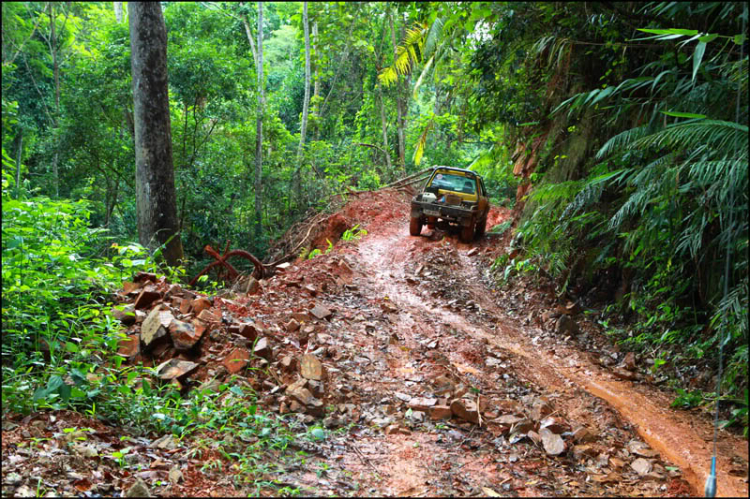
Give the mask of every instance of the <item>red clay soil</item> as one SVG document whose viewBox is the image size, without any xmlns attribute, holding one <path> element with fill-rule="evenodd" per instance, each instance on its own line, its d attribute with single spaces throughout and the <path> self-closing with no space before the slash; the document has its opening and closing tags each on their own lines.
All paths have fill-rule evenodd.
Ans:
<svg viewBox="0 0 750 499">
<path fill-rule="evenodd" d="M 327 249 L 326 238 L 337 244 L 330 253 L 297 262 L 263 282 L 256 294 L 231 293 L 213 299 L 210 311 L 220 313 L 223 320 L 192 355 L 204 362 L 193 377 L 199 381 L 216 375 L 224 358 L 242 342 L 231 325 L 251 320 L 269 341 L 268 362 L 255 359 L 240 375 L 259 393 L 258 409 L 331 429 L 326 440 L 313 445 L 302 462 L 267 480 L 300 491 L 301 495 L 412 496 L 668 496 L 701 495 L 710 460 L 711 421 L 702 414 L 669 409 L 669 394 L 646 382 L 617 379 L 584 345 L 582 338 L 600 335 L 596 325 L 556 301 L 555 293 L 519 279 L 508 289 L 495 289 L 487 271 L 506 240 L 490 234 L 471 244 L 459 243 L 458 234 L 424 230 L 420 237 L 408 236 L 409 195 L 400 191 L 386 190 L 354 196 L 315 236 L 316 248 Z M 185 481 L 152 492 L 161 495 L 246 495 L 254 490 L 233 485 L 236 472 L 226 459 L 206 451 L 197 459 L 186 452 L 200 443 L 188 438 L 177 451 L 154 450 L 138 475 L 152 485 L 167 472 L 161 463 L 180 460 Z M 61 428 L 91 426 L 97 438 L 119 449 L 124 431 L 69 413 L 58 413 L 53 423 L 49 414 L 13 419 L 14 428 L 3 423 L 3 496 L 8 469 L 18 470 L 29 456 L 17 452 L 31 438 L 52 438 L 41 444 L 45 453 L 56 454 Z M 326 371 L 323 392 L 325 415 L 305 413 L 306 407 L 292 411 L 284 389 L 299 380 L 298 371 L 281 369 L 286 357 L 301 358 L 302 354 L 315 355 Z M 718 496 L 747 496 L 747 442 L 723 430 L 719 432 Z M 94 463 L 70 462 L 77 473 L 108 473 L 117 488 L 100 491 L 110 495 L 131 485 L 136 478 L 110 460 Z M 577 338 L 551 331 L 546 313 L 560 309 L 581 327 Z M 71 494 L 86 487 L 46 477 L 54 491 Z M 339 241 L 341 234 L 358 223 L 368 233 L 359 240 Z M 491 208 L 487 229 L 510 218 L 508 209 Z M 205 468 L 210 458 L 225 463 L 221 471 Z M 324 307 L 331 316 L 315 318 L 315 306 Z"/>
</svg>

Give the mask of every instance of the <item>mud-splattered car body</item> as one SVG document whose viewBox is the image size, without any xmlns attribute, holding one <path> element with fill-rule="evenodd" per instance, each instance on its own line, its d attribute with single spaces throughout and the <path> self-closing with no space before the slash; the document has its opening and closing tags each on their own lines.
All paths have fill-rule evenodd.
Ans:
<svg viewBox="0 0 750 499">
<path fill-rule="evenodd" d="M 434 168 L 423 188 L 411 201 L 410 235 L 415 236 L 419 235 L 424 224 L 433 226 L 439 223 L 455 224 L 461 227 L 461 241 L 468 242 L 484 234 L 489 210 L 489 201 L 483 180 L 481 176 L 472 171 L 454 167 L 440 166 Z"/>
</svg>

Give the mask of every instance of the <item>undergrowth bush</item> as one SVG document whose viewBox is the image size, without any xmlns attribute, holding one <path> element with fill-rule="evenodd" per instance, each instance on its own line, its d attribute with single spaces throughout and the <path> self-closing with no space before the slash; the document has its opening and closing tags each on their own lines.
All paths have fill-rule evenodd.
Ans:
<svg viewBox="0 0 750 499">
<path fill-rule="evenodd" d="M 85 201 L 54 200 L 14 188 L 12 177 L 4 171 L 2 182 L 2 293 L 2 368 L 3 372 L 2 399 L 4 411 L 28 412 L 43 407 L 54 408 L 92 406 L 103 390 L 90 387 L 90 377 L 106 364 L 119 367 L 123 359 L 116 355 L 118 340 L 123 337 L 120 324 L 109 315 L 109 292 L 120 287 L 122 281 L 137 270 L 158 271 L 144 247 L 134 243 L 122 246 L 114 244 L 102 229 L 91 229 L 88 223 L 90 212 Z M 108 258 L 103 255 L 112 249 L 114 254 Z"/>
</svg>

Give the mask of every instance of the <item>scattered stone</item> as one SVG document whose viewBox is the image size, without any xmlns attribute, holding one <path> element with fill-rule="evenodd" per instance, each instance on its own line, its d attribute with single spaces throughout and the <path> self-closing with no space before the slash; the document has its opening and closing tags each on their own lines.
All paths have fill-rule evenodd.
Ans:
<svg viewBox="0 0 750 499">
<path fill-rule="evenodd" d="M 302 323 L 309 322 L 311 318 L 309 313 L 304 312 L 295 312 L 291 314 L 292 319 L 296 320 L 297 322 Z"/>
<path fill-rule="evenodd" d="M 479 413 L 477 407 L 473 402 L 460 399 L 454 399 L 450 406 L 452 413 L 461 419 L 468 421 L 477 425 L 479 421 Z"/>
<path fill-rule="evenodd" d="M 134 275 L 133 281 L 137 283 L 144 283 L 148 281 L 155 283 L 157 282 L 157 278 L 156 274 L 147 272 L 139 271 Z"/>
<path fill-rule="evenodd" d="M 545 428 L 556 434 L 561 434 L 565 431 L 565 427 L 563 422 L 559 418 L 551 417 L 546 417 L 540 421 L 540 429 Z"/>
<path fill-rule="evenodd" d="M 320 416 L 324 415 L 325 411 L 325 405 L 323 401 L 313 396 L 306 405 L 307 412 L 308 412 L 312 415 L 316 416 Z"/>
<path fill-rule="evenodd" d="M 596 434 L 591 430 L 585 427 L 580 427 L 573 431 L 573 440 L 578 443 L 585 443 L 594 441 L 596 438 Z"/>
<path fill-rule="evenodd" d="M 179 379 L 189 374 L 197 368 L 198 364 L 188 361 L 180 360 L 175 358 L 166 361 L 158 366 L 156 369 L 156 374 L 160 379 L 165 380 Z"/>
<path fill-rule="evenodd" d="M 321 320 L 330 318 L 332 315 L 332 311 L 325 307 L 317 303 L 310 311 L 312 315 Z"/>
<path fill-rule="evenodd" d="M 304 354 L 300 360 L 300 374 L 307 379 L 319 381 L 324 379 L 325 371 L 321 362 L 313 355 L 309 354 Z"/>
<path fill-rule="evenodd" d="M 161 449 L 166 450 L 173 450 L 177 448 L 177 442 L 172 434 L 167 434 L 154 441 L 148 447 Z"/>
<path fill-rule="evenodd" d="M 192 305 L 193 310 L 194 314 L 198 315 L 203 311 L 208 309 L 212 306 L 211 302 L 206 296 L 200 296 L 193 300 Z"/>
<path fill-rule="evenodd" d="M 506 425 L 510 427 L 519 422 L 525 419 L 525 418 L 513 415 L 503 415 L 495 419 L 495 422 L 499 424 Z"/>
<path fill-rule="evenodd" d="M 239 326 L 239 334 L 244 337 L 251 341 L 255 341 L 258 336 L 258 332 L 254 325 L 250 323 L 240 323 Z"/>
<path fill-rule="evenodd" d="M 453 413 L 451 407 L 446 405 L 435 405 L 430 411 L 430 416 L 432 420 L 437 420 L 450 419 Z"/>
<path fill-rule="evenodd" d="M 136 478 L 136 482 L 124 493 L 124 496 L 129 498 L 132 497 L 152 497 L 148 487 L 145 483 L 141 478 Z"/>
<path fill-rule="evenodd" d="M 391 434 L 398 433 L 400 427 L 396 424 L 391 424 L 384 429 L 385 433 L 389 435 Z"/>
<path fill-rule="evenodd" d="M 150 307 L 155 301 L 161 298 L 161 293 L 154 291 L 149 291 L 145 289 L 141 291 L 134 304 L 135 309 L 146 309 Z"/>
<path fill-rule="evenodd" d="M 560 435 L 554 433 L 546 428 L 542 428 L 539 432 L 545 452 L 548 454 L 553 456 L 562 454 L 566 449 L 565 443 Z"/>
<path fill-rule="evenodd" d="M 162 323 L 160 315 L 160 307 L 154 307 L 143 322 L 141 329 L 140 336 L 141 341 L 145 349 L 149 349 L 153 347 L 157 341 L 167 335 L 167 329 Z"/>
<path fill-rule="evenodd" d="M 288 323 L 285 324 L 285 328 L 287 332 L 293 332 L 297 331 L 300 327 L 300 323 L 296 320 L 295 319 L 291 319 Z"/>
<path fill-rule="evenodd" d="M 192 324 L 174 319 L 169 326 L 169 331 L 174 345 L 177 350 L 190 350 L 201 338 L 202 332 L 198 333 Z"/>
<path fill-rule="evenodd" d="M 556 332 L 559 334 L 569 335 L 573 336 L 579 333 L 580 331 L 578 324 L 572 319 L 567 315 L 561 315 L 556 324 Z"/>
<path fill-rule="evenodd" d="M 246 294 L 250 294 L 250 295 L 258 293 L 261 289 L 261 285 L 259 281 L 252 276 L 250 276 L 245 284 L 240 291 Z"/>
<path fill-rule="evenodd" d="M 139 289 L 141 289 L 143 285 L 143 283 L 137 283 L 126 281 L 122 282 L 122 287 L 125 294 L 137 293 Z"/>
<path fill-rule="evenodd" d="M 530 416 L 533 421 L 539 421 L 545 417 L 553 412 L 553 407 L 549 401 L 546 397 L 540 397 L 533 402 L 532 408 L 530 412 Z"/>
<path fill-rule="evenodd" d="M 180 313 L 183 314 L 189 314 L 192 309 L 192 302 L 191 300 L 186 298 L 181 301 L 180 306 Z"/>
<path fill-rule="evenodd" d="M 512 425 L 511 429 L 511 433 L 528 433 L 534 429 L 534 423 L 526 418 L 522 418 Z"/>
<path fill-rule="evenodd" d="M 628 370 L 621 367 L 614 367 L 611 372 L 614 376 L 618 378 L 633 381 L 637 379 L 636 374 Z"/>
<path fill-rule="evenodd" d="M 408 403 L 408 407 L 415 411 L 420 411 L 427 412 L 431 410 L 437 403 L 437 399 L 429 398 L 412 398 Z"/>
<path fill-rule="evenodd" d="M 221 381 L 216 378 L 203 382 L 198 388 L 198 391 L 206 391 L 206 390 L 214 392 L 218 391 L 218 390 L 221 385 Z"/>
<path fill-rule="evenodd" d="M 203 321 L 208 323 L 213 322 L 217 322 L 221 321 L 221 312 L 217 310 L 213 311 L 209 309 L 205 309 L 198 314 L 197 318 Z"/>
<path fill-rule="evenodd" d="M 626 369 L 631 371 L 635 370 L 636 366 L 635 354 L 632 352 L 628 352 L 623 360 L 622 364 L 625 368 Z"/>
<path fill-rule="evenodd" d="M 598 455 L 597 451 L 590 445 L 584 444 L 579 445 L 575 445 L 572 450 L 574 459 L 579 460 L 579 461 L 588 457 L 594 458 Z"/>
<path fill-rule="evenodd" d="M 531 430 L 527 432 L 527 437 L 533 442 L 537 445 L 539 445 L 542 441 L 540 435 L 535 431 Z"/>
<path fill-rule="evenodd" d="M 266 360 L 270 360 L 272 354 L 267 338 L 263 337 L 257 340 L 257 342 L 254 348 L 254 354 L 259 357 L 265 358 Z"/>
<path fill-rule="evenodd" d="M 250 364 L 250 354 L 248 350 L 244 348 L 236 348 L 227 355 L 222 363 L 227 369 L 228 375 L 237 374 Z"/>
<path fill-rule="evenodd" d="M 118 354 L 124 357 L 129 358 L 133 357 L 138 354 L 139 350 L 139 339 L 138 335 L 134 334 L 133 335 L 129 335 L 124 339 L 120 340 L 118 344 Z"/>
<path fill-rule="evenodd" d="M 93 458 L 99 455 L 98 451 L 91 445 L 87 445 L 80 443 L 75 443 L 72 447 L 75 453 L 80 455 L 86 458 Z"/>
<path fill-rule="evenodd" d="M 135 308 L 133 304 L 125 305 L 122 310 L 116 307 L 112 308 L 111 312 L 113 317 L 118 320 L 124 325 L 128 326 L 134 324 L 136 319 L 135 314 Z"/>
<path fill-rule="evenodd" d="M 22 476 L 18 473 L 14 472 L 10 472 L 3 480 L 3 484 L 9 485 L 11 486 L 15 486 L 19 485 L 22 481 Z"/>
<path fill-rule="evenodd" d="M 147 316 L 147 315 L 144 311 L 140 310 L 135 310 L 135 324 L 139 324 L 143 323 Z"/>
<path fill-rule="evenodd" d="M 279 365 L 284 372 L 291 372 L 295 370 L 296 364 L 294 357 L 290 355 L 286 355 L 279 361 Z"/>
<path fill-rule="evenodd" d="M 421 411 L 412 411 L 410 415 L 410 418 L 413 422 L 417 423 L 421 423 L 423 422 L 425 417 L 425 413 Z"/>
<path fill-rule="evenodd" d="M 305 406 L 313 397 L 312 393 L 307 389 L 305 388 L 306 380 L 302 379 L 288 386 L 286 390 L 286 394 L 292 397 Z"/>
<path fill-rule="evenodd" d="M 169 482 L 174 485 L 178 483 L 183 480 L 183 475 L 181 471 L 178 466 L 174 466 L 174 467 L 170 469 L 168 476 Z"/>
<path fill-rule="evenodd" d="M 650 448 L 646 443 L 636 440 L 630 440 L 627 445 L 627 449 L 631 454 L 635 454 L 644 457 L 656 457 L 659 453 L 655 450 Z"/>
<path fill-rule="evenodd" d="M 30 497 L 32 498 L 37 497 L 37 493 L 29 487 L 25 485 L 23 485 L 17 489 L 13 492 L 14 497 Z"/>
<path fill-rule="evenodd" d="M 645 475 L 652 471 L 652 466 L 651 462 L 643 458 L 639 458 L 635 460 L 629 465 L 640 475 Z"/>
<path fill-rule="evenodd" d="M 318 398 L 322 398 L 325 394 L 325 384 L 321 381 L 308 380 L 307 384 L 308 388 L 309 388 L 314 396 Z"/>
</svg>

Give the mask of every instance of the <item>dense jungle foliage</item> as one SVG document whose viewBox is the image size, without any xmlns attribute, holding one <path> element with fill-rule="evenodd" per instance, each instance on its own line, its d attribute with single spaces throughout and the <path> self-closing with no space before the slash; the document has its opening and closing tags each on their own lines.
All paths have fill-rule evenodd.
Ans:
<svg viewBox="0 0 750 499">
<path fill-rule="evenodd" d="M 672 375 L 680 404 L 696 405 L 716 399 L 714 380 L 723 343 L 723 398 L 735 401 L 732 423 L 747 424 L 748 302 L 748 80 L 747 5 L 739 2 L 558 3 L 546 2 L 330 2 L 309 4 L 306 23 L 301 1 L 263 3 L 263 99 L 258 99 L 258 4 L 224 2 L 165 2 L 171 128 L 180 235 L 187 260 L 173 277 L 192 276 L 208 262 L 202 247 L 226 242 L 264 258 L 271 243 L 295 223 L 351 189 L 372 189 L 431 165 L 465 166 L 483 174 L 494 203 L 515 207 L 515 245 L 523 251 L 514 260 L 504 257 L 494 263 L 500 277 L 529 270 L 554 278 L 560 293 L 580 297 L 610 335 L 626 348 L 648 351 L 657 359 L 651 369 Z M 138 388 L 139 404 L 125 403 L 136 395 L 133 371 L 111 371 L 107 377 L 86 376 L 112 354 L 120 333 L 107 311 L 107 294 L 135 269 L 158 269 L 159 257 L 137 244 L 132 89 L 127 4 L 96 2 L 3 2 L 2 7 L 2 118 L 3 410 L 67 407 L 102 413 L 114 420 L 157 423 L 148 416 L 160 402 L 147 386 Z M 262 120 L 262 206 L 255 203 L 256 118 Z M 253 231 L 256 208 L 261 214 L 261 232 Z M 62 382 L 72 372 L 75 387 Z"/>
</svg>

